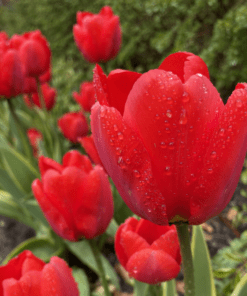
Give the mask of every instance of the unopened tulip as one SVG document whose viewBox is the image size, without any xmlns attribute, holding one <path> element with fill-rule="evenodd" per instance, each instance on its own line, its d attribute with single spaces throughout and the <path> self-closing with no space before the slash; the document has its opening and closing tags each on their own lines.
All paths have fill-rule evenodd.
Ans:
<svg viewBox="0 0 247 296">
<path fill-rule="evenodd" d="M 49 295 L 66 296 L 68 295 L 79 296 L 79 292 L 77 284 L 72 275 L 72 271 L 68 266 L 65 261 L 58 257 L 52 257 L 49 263 L 46 264 L 45 262 L 33 255 L 31 251 L 25 250 L 16 257 L 12 259 L 5 265 L 0 267 L 0 296 L 10 296 L 14 295 L 19 296 L 45 296 Z"/>
<path fill-rule="evenodd" d="M 85 82 L 81 84 L 80 89 L 80 93 L 74 92 L 72 94 L 77 103 L 79 104 L 84 111 L 86 111 L 90 112 L 91 110 L 92 105 L 95 103 L 95 94 L 94 87 L 92 82 Z"/>
<path fill-rule="evenodd" d="M 216 89 L 210 81 L 207 67 L 201 58 L 186 52 L 178 52 L 165 59 L 159 68 L 140 75 L 132 84 L 128 94 L 124 91 L 126 85 L 131 85 L 129 77 L 133 75 L 125 72 L 116 74 L 122 77 L 114 96 L 110 92 L 115 86 L 108 83 L 109 78 L 105 76 L 99 66 L 95 69 L 94 78 L 98 102 L 91 109 L 91 125 L 95 144 L 101 160 L 107 172 L 115 184 L 120 194 L 126 203 L 134 213 L 159 225 L 166 225 L 170 223 L 184 222 L 190 224 L 200 224 L 217 215 L 223 210 L 230 200 L 237 185 L 246 153 L 247 145 L 247 88 L 245 83 L 235 89 L 225 105 Z"/>
<path fill-rule="evenodd" d="M 43 139 L 42 134 L 42 133 L 36 129 L 34 128 L 30 128 L 29 130 L 28 128 L 27 135 L 33 150 L 33 154 L 35 158 L 36 157 L 38 156 L 38 142 Z"/>
<path fill-rule="evenodd" d="M 88 131 L 88 126 L 86 118 L 83 114 L 82 112 L 71 112 L 64 114 L 58 121 L 58 125 L 62 132 L 64 136 L 72 142 L 77 143 L 79 137 L 83 137 L 87 135 Z"/>
<path fill-rule="evenodd" d="M 117 54 L 120 48 L 121 44 L 121 30 L 118 16 L 114 15 L 112 9 L 108 6 L 104 6 L 101 10 L 99 14 L 93 14 L 89 12 L 77 12 L 77 23 L 78 24 L 74 25 L 73 32 L 75 41 L 79 49 L 86 60 L 91 63 L 104 62 L 114 58 Z"/>
<path fill-rule="evenodd" d="M 48 111 L 52 109 L 54 107 L 56 95 L 56 90 L 55 88 L 51 88 L 47 83 L 45 83 L 41 85 L 41 90 L 42 98 L 44 102 L 45 107 Z M 24 100 L 28 107 L 33 107 L 33 105 L 35 105 L 40 108 L 42 108 L 42 104 L 41 99 L 38 93 L 34 93 L 30 96 L 24 95 Z"/>
<path fill-rule="evenodd" d="M 44 74 L 49 70 L 51 57 L 51 53 L 48 42 L 38 29 L 36 31 L 25 33 L 23 35 L 24 40 L 19 49 L 21 58 L 25 68 L 26 75 L 33 77 L 38 77 Z"/>
<path fill-rule="evenodd" d="M 176 277 L 180 270 L 181 258 L 178 238 L 175 226 L 159 226 L 147 220 L 142 219 L 138 221 L 136 218 L 129 218 L 118 228 L 115 239 L 115 249 L 118 259 L 123 266 L 129 273 L 130 276 L 133 277 L 139 281 L 150 284 L 156 284 L 160 282 L 168 281 Z"/>
<path fill-rule="evenodd" d="M 97 165 L 93 168 L 89 159 L 85 156 L 76 151 L 70 151 L 65 154 L 63 158 L 63 164 L 61 165 L 53 160 L 42 156 L 39 159 L 39 166 L 41 174 L 41 181 L 37 179 L 33 182 L 32 187 L 33 193 L 52 228 L 58 235 L 65 239 L 72 241 L 76 241 L 83 237 L 90 239 L 104 233 L 113 215 L 113 199 L 110 184 L 106 175 L 102 167 Z"/>
</svg>

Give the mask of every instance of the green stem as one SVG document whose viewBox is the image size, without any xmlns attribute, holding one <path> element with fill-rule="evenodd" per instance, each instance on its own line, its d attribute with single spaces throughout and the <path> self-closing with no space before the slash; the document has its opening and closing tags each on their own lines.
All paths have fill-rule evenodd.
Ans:
<svg viewBox="0 0 247 296">
<path fill-rule="evenodd" d="M 111 295 L 109 289 L 108 284 L 106 279 L 104 270 L 100 256 L 101 255 L 97 246 L 95 242 L 95 240 L 91 239 L 93 240 L 89 240 L 89 242 L 91 247 L 92 253 L 93 251 L 94 256 L 98 269 L 99 273 L 102 283 L 102 284 L 104 288 L 105 296 L 109 296 Z"/>
<path fill-rule="evenodd" d="M 188 230 L 188 225 L 186 224 L 179 224 L 181 225 L 176 225 L 179 239 L 182 258 L 184 273 L 185 292 L 185 296 L 195 296 L 194 272 L 192 256 L 190 244 L 190 238 Z"/>
</svg>

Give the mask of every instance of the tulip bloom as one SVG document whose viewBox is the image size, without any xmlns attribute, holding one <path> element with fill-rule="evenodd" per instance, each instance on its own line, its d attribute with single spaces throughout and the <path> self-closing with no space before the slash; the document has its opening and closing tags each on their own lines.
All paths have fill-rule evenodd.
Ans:
<svg viewBox="0 0 247 296">
<path fill-rule="evenodd" d="M 65 239 L 72 241 L 76 241 L 83 237 L 90 239 L 104 233 L 113 215 L 113 199 L 110 184 L 104 171 L 101 166 L 97 165 L 93 168 L 91 163 L 87 157 L 76 151 L 70 151 L 65 154 L 63 158 L 63 164 L 61 165 L 51 159 L 41 156 L 39 159 L 39 166 L 41 174 L 41 181 L 37 179 L 32 183 L 32 188 L 34 195 L 43 211 L 45 216 L 53 229 L 58 235 Z"/>
<path fill-rule="evenodd" d="M 82 112 L 69 112 L 60 117 L 58 121 L 58 125 L 60 128 L 64 136 L 72 142 L 77 143 L 79 137 L 83 137 L 87 135 L 88 131 L 88 126 L 86 118 L 83 114 Z"/>
<path fill-rule="evenodd" d="M 94 87 L 92 82 L 85 82 L 80 85 L 80 93 L 74 92 L 72 94 L 77 103 L 79 104 L 84 111 L 86 111 L 90 112 L 91 110 L 92 105 L 95 103 L 95 94 Z"/>
<path fill-rule="evenodd" d="M 54 107 L 56 95 L 56 90 L 55 88 L 51 88 L 47 83 L 45 83 L 41 85 L 41 92 L 44 102 L 45 106 L 48 111 L 52 109 Z M 31 99 L 29 96 L 25 95 L 24 96 L 24 100 L 27 106 L 29 107 L 33 107 L 33 105 L 35 105 L 39 108 L 42 108 L 41 98 L 40 98 L 38 93 L 34 93 L 31 95 Z"/>
<path fill-rule="evenodd" d="M 96 147 L 104 167 L 116 186 L 120 194 L 126 203 L 134 213 L 159 225 L 165 225 L 182 221 L 191 224 L 200 224 L 220 213 L 230 201 L 238 182 L 247 149 L 247 88 L 245 83 L 235 89 L 225 105 L 221 99 L 219 94 L 210 81 L 207 66 L 199 57 L 187 52 L 178 52 L 167 57 L 158 69 L 152 70 L 139 76 L 132 84 L 128 94 L 123 96 L 125 85 L 131 85 L 130 81 L 133 77 L 133 72 L 125 72 L 116 74 L 123 77 L 118 86 L 119 96 L 111 96 L 111 85 L 99 66 L 95 69 L 94 78 L 98 102 L 92 107 L 91 119 L 92 131 Z M 118 102 L 120 95 L 122 102 Z"/>
<path fill-rule="evenodd" d="M 5 96 L 3 97 L 10 98 L 16 96 L 22 93 L 23 89 L 24 79 L 24 71 L 19 52 L 9 46 L 8 37 L 5 32 L 1 32 L 0 35 L 0 96 Z"/>
<path fill-rule="evenodd" d="M 70 295 L 79 296 L 79 291 L 76 283 L 72 275 L 72 271 L 68 266 L 65 261 L 58 257 L 51 257 L 50 263 L 46 263 L 32 254 L 30 250 L 25 250 L 16 257 L 12 259 L 5 265 L 0 267 L 0 296 L 4 296 L 13 295 L 20 296 L 24 295 L 29 296 L 43 296 L 52 295 L 63 296 Z"/>
<path fill-rule="evenodd" d="M 138 221 L 136 218 L 129 218 L 118 228 L 115 239 L 115 249 L 118 259 L 125 269 L 128 271 L 130 276 L 133 277 L 139 281 L 151 284 L 156 284 L 164 281 L 168 281 L 176 277 L 180 270 L 181 259 L 179 243 L 175 225 L 171 226 L 159 226 L 147 220 L 142 219 Z"/>
<path fill-rule="evenodd" d="M 73 28 L 73 32 L 75 41 L 79 49 L 86 60 L 91 63 L 104 62 L 114 58 L 117 54 L 120 48 L 121 44 L 121 30 L 119 22 L 119 17 L 113 14 L 112 9 L 108 6 L 104 6 L 101 10 L 99 14 L 93 14 L 89 12 L 77 12 L 77 24 Z"/>
<path fill-rule="evenodd" d="M 27 76 L 38 77 L 44 74 L 48 71 L 50 67 L 51 53 L 48 42 L 38 29 L 35 31 L 22 34 L 23 39 L 19 48 L 21 58 L 25 68 L 25 72 Z"/>
<path fill-rule="evenodd" d="M 41 132 L 34 128 L 30 128 L 29 130 L 28 128 L 27 134 L 28 138 L 33 150 L 33 154 L 35 158 L 36 157 L 38 156 L 38 143 L 43 137 Z"/>
</svg>

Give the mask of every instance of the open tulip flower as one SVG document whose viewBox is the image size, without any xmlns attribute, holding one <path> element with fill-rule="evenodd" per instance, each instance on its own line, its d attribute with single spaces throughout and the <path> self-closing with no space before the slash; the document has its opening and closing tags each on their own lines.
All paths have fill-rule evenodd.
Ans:
<svg viewBox="0 0 247 296">
<path fill-rule="evenodd" d="M 115 248 L 116 254 L 120 262 L 129 273 L 129 275 L 142 282 L 150 284 L 156 284 L 164 281 L 168 281 L 176 277 L 180 270 L 181 259 L 179 243 L 176 228 L 174 225 L 170 226 L 159 226 L 147 220 L 142 219 L 138 221 L 136 218 L 129 218 L 118 228 L 115 239 Z"/>
<path fill-rule="evenodd" d="M 246 84 L 239 84 L 233 92 L 225 106 L 216 89 L 209 80 L 209 73 L 206 65 L 202 59 L 192 53 L 178 52 L 167 57 L 159 68 L 143 74 L 118 70 L 106 77 L 98 65 L 95 69 L 94 78 L 97 102 L 92 108 L 91 119 L 92 130 L 95 144 L 104 167 L 116 186 L 120 194 L 126 203 L 134 213 L 159 225 L 166 225 L 170 223 L 177 223 L 200 224 L 221 212 L 231 199 L 238 182 L 247 149 L 247 89 Z M 118 86 L 112 84 L 112 80 L 119 81 Z"/>
<path fill-rule="evenodd" d="M 77 12 L 77 23 L 78 24 L 74 25 L 73 32 L 75 41 L 79 49 L 86 60 L 91 63 L 104 62 L 114 58 L 117 54 L 120 48 L 121 44 L 121 30 L 119 22 L 119 17 L 113 14 L 112 9 L 108 6 L 104 6 L 101 10 L 99 14 L 93 14 L 89 12 Z"/>
<path fill-rule="evenodd" d="M 31 251 L 26 250 L 8 262 L 8 264 L 0 267 L 0 296 L 10 296 L 14 295 L 19 296 L 25 295 L 26 296 L 48 296 L 46 295 L 55 296 L 66 296 L 68 295 L 79 296 L 79 293 L 77 285 L 72 275 L 72 271 L 68 266 L 65 261 L 58 257 L 51 257 L 50 263 L 46 263 L 40 259 L 33 255 Z"/>
<path fill-rule="evenodd" d="M 86 156 L 81 154 L 77 151 L 68 151 L 63 158 L 63 164 L 61 165 L 51 159 L 41 156 L 39 159 L 39 166 L 41 174 L 41 181 L 37 179 L 33 182 L 32 187 L 33 193 L 51 226 L 56 233 L 63 238 L 72 241 L 76 241 L 83 237 L 90 239 L 104 233 L 113 215 L 113 199 L 109 182 L 106 174 L 101 166 L 97 165 L 93 168 L 90 161 Z"/>
</svg>

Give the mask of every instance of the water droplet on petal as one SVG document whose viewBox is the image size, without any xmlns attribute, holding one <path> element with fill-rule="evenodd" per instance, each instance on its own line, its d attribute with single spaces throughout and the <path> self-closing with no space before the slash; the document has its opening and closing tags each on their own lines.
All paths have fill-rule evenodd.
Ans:
<svg viewBox="0 0 247 296">
<path fill-rule="evenodd" d="M 134 172 L 135 177 L 139 178 L 141 176 L 139 171 L 137 170 L 132 171 Z"/>
<path fill-rule="evenodd" d="M 217 154 L 216 151 L 212 151 L 210 156 L 212 157 L 210 158 L 216 158 Z"/>
<path fill-rule="evenodd" d="M 243 104 L 241 99 L 237 99 L 236 101 L 236 105 L 239 109 L 240 108 L 244 105 Z"/>
<path fill-rule="evenodd" d="M 120 131 L 118 134 L 118 138 L 119 140 L 123 140 L 123 135 Z"/>
<path fill-rule="evenodd" d="M 212 174 L 213 172 L 213 170 L 214 169 L 210 168 L 207 170 L 209 174 Z"/>
<path fill-rule="evenodd" d="M 169 104 L 172 104 L 172 99 L 173 98 L 169 97 L 168 96 L 167 101 Z"/>
<path fill-rule="evenodd" d="M 222 128 L 219 130 L 219 135 L 222 136 L 224 136 L 225 130 L 226 129 Z"/>
<path fill-rule="evenodd" d="M 166 116 L 169 118 L 172 118 L 172 114 L 171 110 L 167 110 L 166 112 Z"/>
<path fill-rule="evenodd" d="M 169 149 L 173 150 L 175 148 L 174 145 L 175 143 L 174 142 L 170 142 L 168 145 Z"/>
<path fill-rule="evenodd" d="M 166 166 L 165 169 L 165 174 L 169 176 L 170 175 L 172 174 L 171 169 L 171 167 L 170 166 Z"/>
<path fill-rule="evenodd" d="M 114 126 L 114 131 L 118 131 L 118 128 L 116 124 L 114 124 L 113 128 Z"/>
<path fill-rule="evenodd" d="M 165 142 L 161 142 L 160 144 L 161 148 L 164 148 L 162 149 L 166 148 L 166 143 Z"/>
<path fill-rule="evenodd" d="M 182 109 L 180 116 L 179 124 L 184 125 L 188 122 L 187 121 L 186 110 L 184 109 Z"/>
<path fill-rule="evenodd" d="M 204 76 L 200 73 L 195 74 L 200 77 Z"/>
<path fill-rule="evenodd" d="M 189 98 L 190 99 L 188 94 L 189 93 L 185 92 L 184 91 L 182 100 L 184 103 L 189 102 Z"/>
</svg>

